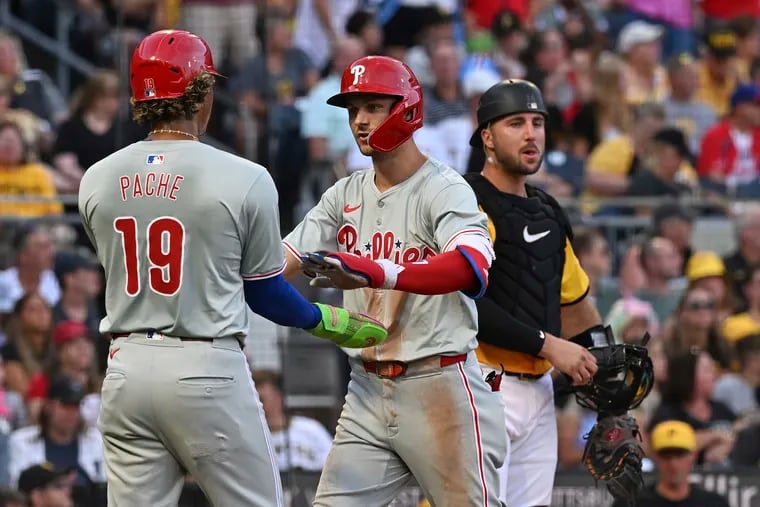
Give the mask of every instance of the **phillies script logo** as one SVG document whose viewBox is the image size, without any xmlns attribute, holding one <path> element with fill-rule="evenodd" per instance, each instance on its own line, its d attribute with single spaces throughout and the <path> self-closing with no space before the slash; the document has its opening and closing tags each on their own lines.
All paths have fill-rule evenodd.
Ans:
<svg viewBox="0 0 760 507">
<path fill-rule="evenodd" d="M 366 243 L 360 243 L 356 228 L 350 224 L 346 224 L 339 229 L 337 235 L 337 242 L 340 247 L 344 247 L 347 252 L 366 257 L 374 260 L 387 259 L 397 264 L 422 261 L 437 254 L 428 246 L 419 247 L 409 247 L 402 250 L 403 243 L 392 231 L 382 232 L 375 232 Z"/>
</svg>

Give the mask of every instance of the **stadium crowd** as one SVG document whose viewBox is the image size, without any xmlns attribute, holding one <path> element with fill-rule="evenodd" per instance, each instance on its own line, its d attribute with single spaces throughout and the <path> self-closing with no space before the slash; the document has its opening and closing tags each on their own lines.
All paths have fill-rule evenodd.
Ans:
<svg viewBox="0 0 760 507">
<path fill-rule="evenodd" d="M 619 341 L 635 341 L 648 331 L 657 387 L 636 413 L 648 447 L 650 430 L 660 421 L 683 420 L 696 432 L 697 465 L 717 469 L 760 465 L 760 206 L 750 202 L 760 196 L 760 6 L 751 0 L 240 0 L 20 0 L 12 3 L 12 13 L 44 34 L 57 37 L 56 13 L 66 9 L 74 15 L 66 33 L 71 49 L 100 69 L 90 75 L 74 74 L 75 91 L 65 97 L 54 79 L 55 61 L 9 29 L 0 30 L 0 269 L 0 487 L 0 505 L 60 506 L 97 504 L 91 485 L 106 481 L 97 423 L 99 387 L 106 366 L 107 340 L 97 330 L 103 313 L 101 269 L 76 222 L 76 194 L 81 177 L 92 163 L 147 134 L 147 126 L 131 122 L 121 59 L 145 34 L 160 28 L 185 28 L 206 38 L 226 79 L 219 80 L 221 95 L 208 139 L 245 154 L 249 137 L 255 141 L 251 158 L 269 168 L 278 186 L 283 234 L 289 231 L 335 179 L 366 167 L 369 161 L 359 153 L 343 112 L 324 103 L 339 88 L 341 71 L 354 59 L 369 54 L 387 54 L 408 62 L 424 86 L 425 126 L 414 134 L 421 149 L 462 173 L 481 170 L 484 153 L 469 146 L 479 94 L 503 78 L 525 78 L 540 86 L 550 110 L 544 166 L 532 182 L 566 201 L 576 228 L 572 246 L 591 280 L 591 295 Z M 282 471 L 293 466 L 318 472 L 329 448 L 330 432 L 317 421 L 282 411 L 281 371 L 254 372 L 276 442 Z M 556 398 L 561 469 L 580 469 L 585 437 L 596 417 L 566 397 Z M 736 245 L 692 239 L 696 224 L 707 217 L 733 224 Z M 644 220 L 645 228 L 615 229 L 620 218 Z"/>
</svg>

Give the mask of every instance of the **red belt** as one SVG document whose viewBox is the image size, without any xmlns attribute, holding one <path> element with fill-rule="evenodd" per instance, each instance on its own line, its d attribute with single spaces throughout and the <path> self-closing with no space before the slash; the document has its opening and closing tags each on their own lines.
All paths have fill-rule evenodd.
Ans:
<svg viewBox="0 0 760 507">
<path fill-rule="evenodd" d="M 395 378 L 405 374 L 410 365 L 421 361 L 425 361 L 432 358 L 426 358 L 418 361 L 409 362 L 399 361 L 363 361 L 363 365 L 366 372 L 375 374 L 381 377 L 388 378 Z M 444 367 L 463 362 L 467 359 L 467 354 L 452 356 L 439 356 L 439 363 L 440 367 Z"/>
</svg>

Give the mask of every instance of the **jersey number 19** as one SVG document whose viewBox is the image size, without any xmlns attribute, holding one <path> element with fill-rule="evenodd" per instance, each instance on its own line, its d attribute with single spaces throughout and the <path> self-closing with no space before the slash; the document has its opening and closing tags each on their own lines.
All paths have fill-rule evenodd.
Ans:
<svg viewBox="0 0 760 507">
<path fill-rule="evenodd" d="M 148 278 L 150 289 L 155 293 L 166 296 L 171 296 L 177 293 L 182 283 L 185 230 L 183 224 L 175 218 L 163 216 L 155 219 L 148 224 L 146 237 L 147 241 L 146 249 L 148 265 Z M 138 255 L 138 227 L 136 217 L 118 217 L 114 222 L 114 228 L 121 236 L 126 274 L 126 294 L 132 297 L 137 296 L 141 291 L 139 271 L 140 267 L 140 259 Z"/>
</svg>

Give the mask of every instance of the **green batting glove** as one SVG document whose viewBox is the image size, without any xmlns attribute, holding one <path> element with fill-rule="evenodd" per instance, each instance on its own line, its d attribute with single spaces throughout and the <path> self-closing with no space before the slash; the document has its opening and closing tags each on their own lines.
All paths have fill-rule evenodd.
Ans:
<svg viewBox="0 0 760 507">
<path fill-rule="evenodd" d="M 381 322 L 373 318 L 363 314 L 351 312 L 346 309 L 320 303 L 315 303 L 322 316 L 321 322 L 314 328 L 307 330 L 315 336 L 329 340 L 341 347 L 350 348 L 364 348 L 382 344 L 387 338 L 387 331 Z"/>
</svg>

